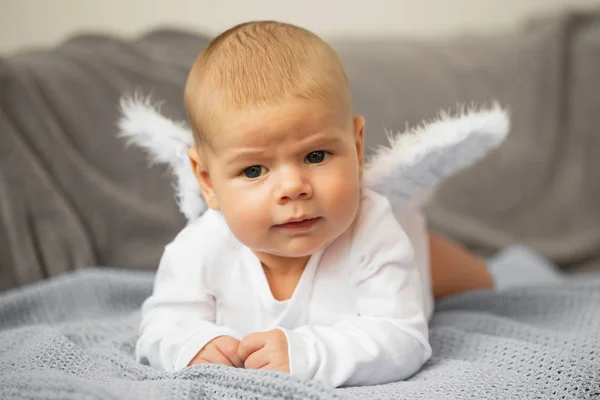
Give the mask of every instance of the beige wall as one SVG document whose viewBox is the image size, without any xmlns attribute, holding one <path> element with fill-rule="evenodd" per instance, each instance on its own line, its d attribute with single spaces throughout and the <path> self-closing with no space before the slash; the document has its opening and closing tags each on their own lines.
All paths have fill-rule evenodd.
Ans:
<svg viewBox="0 0 600 400">
<path fill-rule="evenodd" d="M 419 37 L 433 37 L 464 32 L 490 32 L 501 29 L 510 29 L 523 20 L 535 14 L 555 12 L 567 6 L 578 7 L 600 7 L 600 0 L 254 0 L 41 0 L 0 0 L 0 52 L 7 52 L 31 46 L 51 45 L 74 33 L 86 30 L 111 32 L 127 35 L 133 35 L 157 25 L 175 25 L 215 33 L 241 21 L 255 19 L 278 19 L 302 25 L 326 37 L 342 35 L 399 35 Z"/>
</svg>

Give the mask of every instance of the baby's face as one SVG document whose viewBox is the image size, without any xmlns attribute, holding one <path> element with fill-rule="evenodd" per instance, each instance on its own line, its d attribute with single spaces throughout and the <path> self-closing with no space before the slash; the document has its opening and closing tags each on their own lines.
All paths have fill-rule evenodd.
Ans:
<svg viewBox="0 0 600 400">
<path fill-rule="evenodd" d="M 359 117 L 345 121 L 337 114 L 321 106 L 295 102 L 236 114 L 229 117 L 217 134 L 210 138 L 213 149 L 205 151 L 206 174 L 200 179 L 210 206 L 221 211 L 232 232 L 241 242 L 254 251 L 285 257 L 305 257 L 327 246 L 349 228 L 358 212 L 363 158 L 363 119 Z"/>
</svg>

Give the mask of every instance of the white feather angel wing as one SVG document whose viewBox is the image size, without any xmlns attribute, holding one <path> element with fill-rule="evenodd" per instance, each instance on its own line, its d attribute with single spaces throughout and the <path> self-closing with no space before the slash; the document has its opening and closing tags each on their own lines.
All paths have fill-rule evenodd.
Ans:
<svg viewBox="0 0 600 400">
<path fill-rule="evenodd" d="M 175 188 L 180 210 L 189 222 L 200 216 L 205 211 L 206 206 L 191 166 L 187 152 L 189 147 L 193 146 L 193 134 L 183 123 L 177 123 L 163 116 L 157 108 L 151 104 L 150 99 L 136 98 L 123 98 L 120 103 L 122 116 L 118 124 L 120 131 L 119 135 L 127 140 L 127 144 L 133 144 L 147 151 L 152 162 L 167 164 L 170 168 L 176 180 Z"/>
<path fill-rule="evenodd" d="M 438 119 L 412 130 L 389 137 L 389 147 L 380 147 L 365 167 L 364 185 L 387 197 L 394 209 L 397 209 L 423 201 L 429 192 L 444 179 L 477 161 L 503 141 L 509 130 L 509 120 L 507 112 L 501 109 L 497 104 L 489 109 L 475 110 L 460 113 L 456 116 L 441 114 Z"/>
<path fill-rule="evenodd" d="M 509 129 L 509 120 L 506 112 L 497 105 L 487 110 L 473 110 L 454 117 L 443 115 L 437 120 L 410 131 L 390 137 L 390 147 L 380 147 L 365 167 L 364 185 L 386 196 L 396 211 L 419 202 L 423 196 L 448 176 L 470 165 L 503 141 Z M 144 149 L 149 153 L 152 161 L 169 165 L 176 179 L 176 194 L 181 211 L 190 222 L 200 216 L 207 209 L 187 156 L 187 149 L 193 145 L 193 135 L 188 128 L 161 115 L 158 109 L 145 99 L 122 99 L 121 104 L 122 117 L 119 122 L 120 136 L 126 138 L 128 142 Z"/>
</svg>

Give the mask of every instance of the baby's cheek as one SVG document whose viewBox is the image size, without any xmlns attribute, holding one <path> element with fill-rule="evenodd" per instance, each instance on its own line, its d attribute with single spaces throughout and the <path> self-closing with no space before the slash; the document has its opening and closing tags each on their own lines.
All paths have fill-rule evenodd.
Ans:
<svg viewBox="0 0 600 400">
<path fill-rule="evenodd" d="M 347 219 L 353 219 L 355 213 L 358 206 L 360 196 L 359 183 L 356 176 L 348 176 L 348 174 L 341 174 L 331 179 L 324 185 L 327 189 L 326 193 L 328 205 L 328 207 L 334 214 L 339 223 L 343 223 Z"/>
<path fill-rule="evenodd" d="M 265 224 L 265 220 L 268 220 L 264 214 L 265 207 L 250 193 L 245 193 L 231 197 L 227 205 L 227 213 L 226 218 L 231 230 L 237 238 L 245 244 L 249 246 L 260 237 L 260 230 Z"/>
</svg>

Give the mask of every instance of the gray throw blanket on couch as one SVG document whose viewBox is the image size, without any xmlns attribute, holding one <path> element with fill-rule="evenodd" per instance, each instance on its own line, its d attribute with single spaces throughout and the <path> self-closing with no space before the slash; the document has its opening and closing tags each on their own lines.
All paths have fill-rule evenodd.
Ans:
<svg viewBox="0 0 600 400">
<path fill-rule="evenodd" d="M 600 282 L 574 283 L 562 286 L 531 288 L 500 293 L 476 292 L 450 298 L 438 303 L 431 327 L 432 358 L 420 372 L 408 381 L 372 387 L 328 389 L 315 382 L 301 382 L 285 374 L 212 366 L 196 366 L 169 374 L 135 362 L 134 355 L 140 305 L 151 292 L 153 273 L 103 269 L 82 270 L 0 294 L 0 399 L 83 399 L 194 399 L 251 398 L 324 399 L 335 398 L 434 399 L 487 398 L 591 399 L 600 397 Z"/>
</svg>

